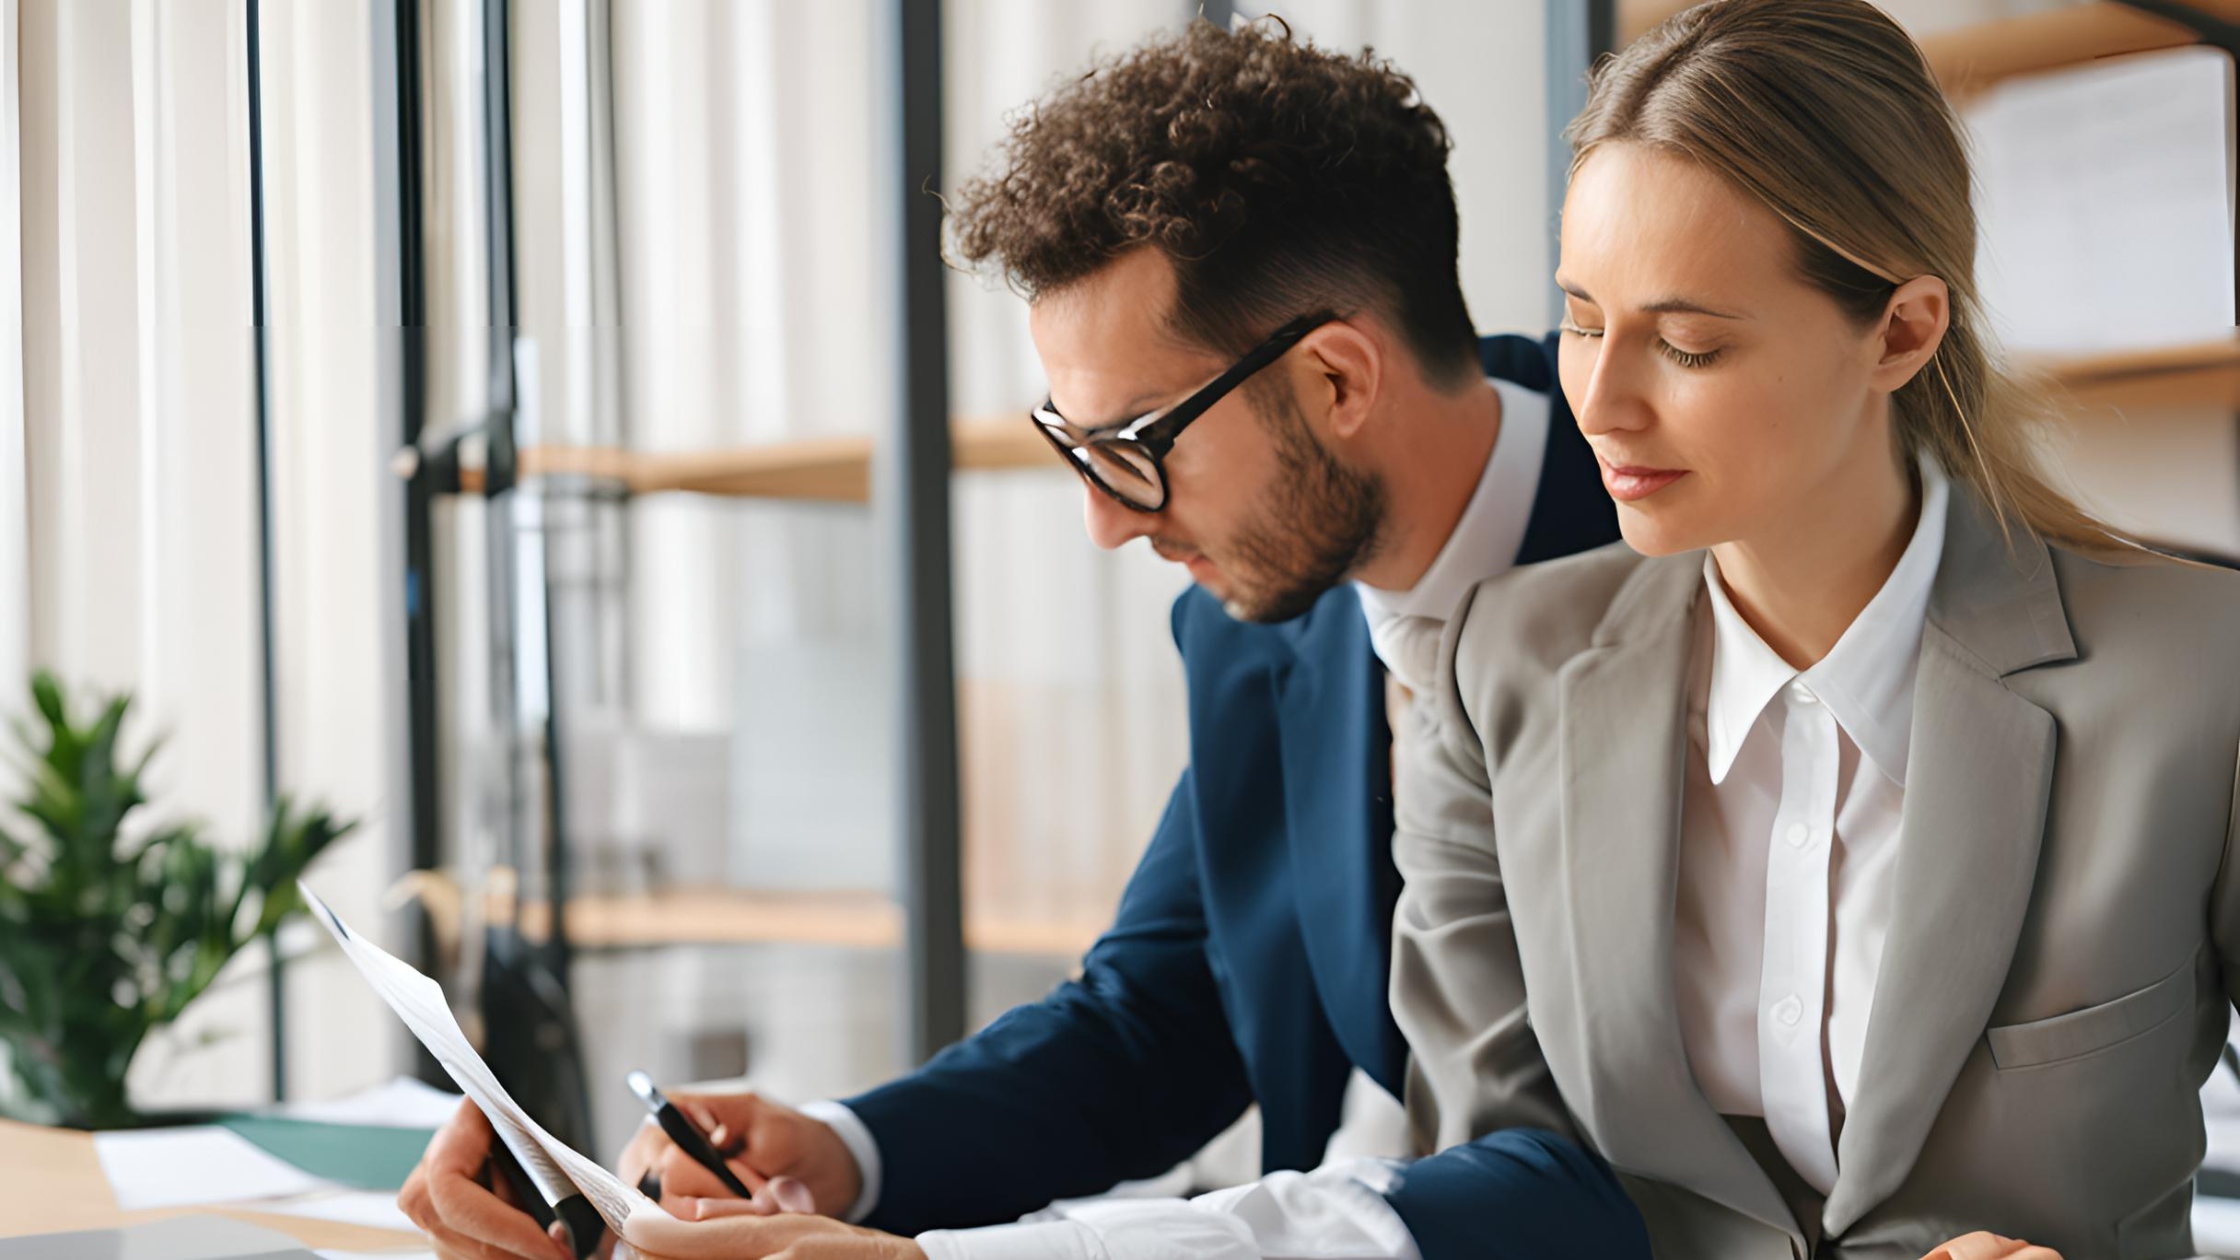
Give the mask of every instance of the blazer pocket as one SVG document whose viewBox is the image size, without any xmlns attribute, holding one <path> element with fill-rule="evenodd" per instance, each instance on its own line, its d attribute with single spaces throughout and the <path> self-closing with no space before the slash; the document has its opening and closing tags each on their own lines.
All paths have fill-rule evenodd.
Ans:
<svg viewBox="0 0 2240 1260">
<path fill-rule="evenodd" d="M 1995 1066 L 2003 1070 L 2039 1066 L 2079 1058 L 2108 1048 L 2153 1029 L 2189 1008 L 2194 998 L 2195 965 L 2191 960 L 2183 967 L 2141 989 L 2101 1004 L 2049 1018 L 1987 1029 L 1987 1037 Z"/>
</svg>

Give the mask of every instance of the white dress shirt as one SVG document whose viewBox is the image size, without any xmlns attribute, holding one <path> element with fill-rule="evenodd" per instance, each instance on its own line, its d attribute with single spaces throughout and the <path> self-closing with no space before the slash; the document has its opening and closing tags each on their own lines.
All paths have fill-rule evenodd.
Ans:
<svg viewBox="0 0 2240 1260">
<path fill-rule="evenodd" d="M 1856 1084 L 1891 910 L 1918 657 L 1927 607 L 1943 548 L 1948 490 L 1945 474 L 1924 454 L 1920 459 L 1921 506 L 1911 540 L 1882 587 L 1822 660 L 1800 673 L 1785 662 L 1737 614 L 1713 558 L 1705 559 L 1706 600 L 1700 603 L 1676 910 L 1675 979 L 1683 1040 L 1693 1074 L 1714 1109 L 1726 1115 L 1762 1116 L 1781 1153 L 1804 1180 L 1825 1196 L 1836 1182 L 1836 1136 Z"/>
<path fill-rule="evenodd" d="M 1420 691 L 1436 672 L 1438 643 L 1446 620 L 1476 584 L 1512 569 L 1527 529 L 1545 456 L 1551 412 L 1549 398 L 1506 381 L 1490 379 L 1500 401 L 1500 429 L 1477 487 L 1444 546 L 1415 585 L 1403 591 L 1390 591 L 1355 582 L 1375 651 L 1391 676 L 1412 691 Z"/>
<path fill-rule="evenodd" d="M 1329 1161 L 1311 1173 L 1283 1173 L 1193 1198 L 1107 1198 L 1054 1205 L 1013 1225 L 920 1234 L 917 1240 L 931 1260 L 1418 1260 L 1419 1253 L 1405 1225 L 1383 1197 L 1397 1163 L 1380 1158 Z M 1548 434 L 1550 407 L 1547 397 L 1496 379 L 1500 428 L 1476 490 L 1440 552 L 1416 587 L 1394 593 L 1356 584 L 1374 649 L 1391 674 L 1416 688 L 1431 677 L 1443 622 L 1476 583 L 1510 569 L 1530 518 Z M 869 1131 L 851 1114 L 834 1124 L 863 1170 L 865 1191 L 847 1218 L 860 1221 L 874 1206 L 880 1161 Z M 830 1124 L 846 1108 L 826 1102 L 815 1113 Z"/>
</svg>

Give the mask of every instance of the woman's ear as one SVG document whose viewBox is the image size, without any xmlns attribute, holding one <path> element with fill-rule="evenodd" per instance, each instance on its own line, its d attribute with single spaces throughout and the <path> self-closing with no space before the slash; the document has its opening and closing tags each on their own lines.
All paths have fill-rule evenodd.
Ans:
<svg viewBox="0 0 2240 1260">
<path fill-rule="evenodd" d="M 1372 415 L 1386 365 L 1387 345 L 1365 329 L 1347 321 L 1333 321 L 1309 333 L 1299 344 L 1301 369 L 1314 377 L 1304 393 L 1310 421 L 1340 441 L 1357 437 Z"/>
<path fill-rule="evenodd" d="M 1889 299 L 1873 342 L 1877 358 L 1871 370 L 1875 384 L 1888 394 L 1899 390 L 1930 362 L 1950 325 L 1949 287 L 1939 277 L 1923 275 L 1899 284 Z"/>
</svg>

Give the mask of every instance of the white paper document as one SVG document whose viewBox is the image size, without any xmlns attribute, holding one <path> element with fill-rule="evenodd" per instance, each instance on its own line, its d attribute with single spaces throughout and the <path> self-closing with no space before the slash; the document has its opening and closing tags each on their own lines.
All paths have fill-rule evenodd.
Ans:
<svg viewBox="0 0 2240 1260">
<path fill-rule="evenodd" d="M 2213 47 L 2189 47 L 2123 57 L 2000 84 L 1967 111 L 1980 196 L 1979 274 L 1987 306 L 2007 348 L 2033 353 L 2076 354 L 2185 346 L 2230 338 L 2234 322 L 2234 84 L 2232 59 Z"/>
<path fill-rule="evenodd" d="M 354 934 L 310 888 L 298 881 L 306 903 L 378 995 L 392 1008 L 468 1097 L 473 1099 L 547 1201 L 555 1203 L 580 1191 L 618 1238 L 633 1214 L 666 1215 L 658 1205 L 594 1161 L 551 1136 L 508 1095 L 460 1029 L 438 984 L 407 964 Z"/>
<path fill-rule="evenodd" d="M 314 1102 L 291 1102 L 275 1108 L 272 1113 L 285 1118 L 331 1124 L 413 1128 L 436 1128 L 444 1124 L 458 1107 L 460 1096 L 436 1089 L 411 1077 L 401 1077 L 338 1099 Z"/>
<path fill-rule="evenodd" d="M 95 1151 L 121 1210 L 129 1211 L 176 1206 L 227 1203 L 295 1195 L 334 1186 L 281 1160 L 227 1129 L 216 1126 L 188 1126 L 175 1128 L 97 1133 L 94 1138 Z"/>
<path fill-rule="evenodd" d="M 397 1195 L 391 1192 L 345 1190 L 339 1192 L 254 1204 L 257 1212 L 302 1217 L 414 1234 L 422 1232 L 397 1204 Z"/>
</svg>

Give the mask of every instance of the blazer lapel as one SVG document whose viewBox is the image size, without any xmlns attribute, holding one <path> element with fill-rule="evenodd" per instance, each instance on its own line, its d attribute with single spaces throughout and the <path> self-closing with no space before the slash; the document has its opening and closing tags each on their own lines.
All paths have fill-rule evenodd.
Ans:
<svg viewBox="0 0 2240 1260">
<path fill-rule="evenodd" d="M 2019 533 L 2011 550 L 1976 499 L 1954 486 L 1946 544 L 1921 646 L 1895 881 L 1894 902 L 1854 1098 L 1839 1144 L 1839 1174 L 1823 1213 L 1829 1234 L 1839 1235 L 1898 1189 L 1909 1175 L 1946 1096 L 1987 1023 L 2005 981 L 2031 896 L 2055 762 L 2055 724 L 2050 714 L 2006 688 L 2002 677 L 2019 669 L 2076 656 L 2046 547 Z"/>
<path fill-rule="evenodd" d="M 1285 815 L 1302 932 L 1315 984 L 1335 1035 L 1350 1059 L 1398 1097 L 1406 1051 L 1389 1006 L 1391 912 L 1400 881 L 1390 851 L 1392 828 L 1388 731 L 1384 708 L 1383 672 L 1375 660 L 1359 608 L 1349 604 L 1317 610 L 1317 618 L 1333 618 L 1300 643 L 1297 661 L 1279 676 L 1278 712 Z"/>
<path fill-rule="evenodd" d="M 1618 597 L 1589 649 L 1562 669 L 1561 762 L 1563 859 L 1575 982 L 1569 994 L 1551 996 L 1572 1014 L 1586 1081 L 1559 1079 L 1568 1101 L 1609 1161 L 1626 1171 L 1679 1185 L 1794 1235 L 1796 1224 L 1780 1193 L 1697 1087 L 1682 1043 L 1673 979 L 1674 923 L 1686 757 L 1688 676 L 1694 644 L 1691 610 L 1702 580 L 1698 553 L 1645 562 Z"/>
</svg>

